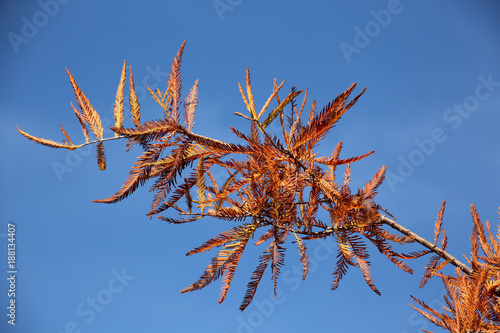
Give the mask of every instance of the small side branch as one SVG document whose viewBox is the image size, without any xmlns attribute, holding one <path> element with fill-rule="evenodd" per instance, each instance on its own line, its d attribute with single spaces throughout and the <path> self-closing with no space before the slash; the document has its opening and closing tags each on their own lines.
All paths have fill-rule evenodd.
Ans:
<svg viewBox="0 0 500 333">
<path fill-rule="evenodd" d="M 85 146 L 102 142 L 111 140 L 115 140 L 119 139 L 128 138 L 128 136 L 122 135 L 114 137 L 113 137 L 101 139 L 102 140 L 96 140 L 90 141 L 80 145 L 78 145 L 78 148 L 84 147 Z"/>
<path fill-rule="evenodd" d="M 438 247 L 404 227 L 387 217 L 381 214 L 380 222 L 385 224 L 397 230 L 403 234 L 414 239 L 417 242 L 430 250 L 435 253 L 440 255 L 444 259 L 449 261 L 450 263 L 459 268 L 468 275 L 472 274 L 472 269 L 467 266 L 445 251 Z"/>
</svg>

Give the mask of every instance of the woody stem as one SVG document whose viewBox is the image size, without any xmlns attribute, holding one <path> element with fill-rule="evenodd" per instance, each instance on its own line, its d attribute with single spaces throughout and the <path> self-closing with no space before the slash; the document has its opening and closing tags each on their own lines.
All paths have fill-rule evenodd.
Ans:
<svg viewBox="0 0 500 333">
<path fill-rule="evenodd" d="M 403 234 L 414 239 L 417 242 L 430 250 L 435 253 L 439 255 L 444 259 L 449 261 L 450 263 L 459 268 L 468 275 L 472 274 L 473 270 L 442 249 L 423 238 L 414 233 L 408 229 L 402 226 L 391 219 L 381 214 L 380 222 L 385 224 L 397 230 Z"/>
</svg>

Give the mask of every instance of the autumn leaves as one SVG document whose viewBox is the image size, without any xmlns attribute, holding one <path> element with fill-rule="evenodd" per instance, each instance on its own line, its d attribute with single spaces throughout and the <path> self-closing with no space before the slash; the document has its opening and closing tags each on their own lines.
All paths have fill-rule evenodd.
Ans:
<svg viewBox="0 0 500 333">
<path fill-rule="evenodd" d="M 278 84 L 275 78 L 272 92 L 261 108 L 257 109 L 252 90 L 250 72 L 247 67 L 244 87 L 238 85 L 248 114 L 235 113 L 249 121 L 249 133 L 230 127 L 231 132 L 240 139 L 238 143 L 226 142 L 201 135 L 194 132 L 195 114 L 198 103 L 198 80 L 193 85 L 185 99 L 181 97 L 182 81 L 180 70 L 185 41 L 173 61 L 166 91 L 148 89 L 152 97 L 163 111 L 163 118 L 142 123 L 131 65 L 129 71 L 129 92 L 128 101 L 133 127 L 123 128 L 127 63 L 123 65 L 114 104 L 114 138 L 104 138 L 100 117 L 68 71 L 79 109 L 71 105 L 85 136 L 85 144 L 75 145 L 61 125 L 65 140 L 61 143 L 32 136 L 20 130 L 21 134 L 34 142 L 54 148 L 74 149 L 96 143 L 99 169 L 104 170 L 106 166 L 103 142 L 107 140 L 128 139 L 127 148 L 137 143 L 143 151 L 132 166 L 127 179 L 114 195 L 94 202 L 114 203 L 124 199 L 151 180 L 150 191 L 155 194 L 148 214 L 174 224 L 194 222 L 207 217 L 234 222 L 234 227 L 213 237 L 186 254 L 191 255 L 217 248 L 217 252 L 197 281 L 182 289 L 183 293 L 201 289 L 222 277 L 219 302 L 224 301 L 244 251 L 250 243 L 264 248 L 248 284 L 240 309 L 244 310 L 251 302 L 265 271 L 270 268 L 274 292 L 291 242 L 298 252 L 305 280 L 309 270 L 308 242 L 318 239 L 333 237 L 337 246 L 337 257 L 333 270 L 332 289 L 336 289 L 350 267 L 359 268 L 368 286 L 376 293 L 380 293 L 371 277 L 368 244 L 373 244 L 378 251 L 398 267 L 408 272 L 413 270 L 402 261 L 434 253 L 426 269 L 422 284 L 433 276 L 440 276 L 449 290 L 448 308 L 458 313 L 470 313 L 475 309 L 488 312 L 478 322 L 486 318 L 493 324 L 484 327 L 498 327 L 498 314 L 499 266 L 499 239 L 492 236 L 487 223 L 486 231 L 473 209 L 474 224 L 472 254 L 469 264 L 472 268 L 454 276 L 443 275 L 440 270 L 449 263 L 459 267 L 467 267 L 446 253 L 447 238 L 442 225 L 444 204 L 438 215 L 434 243 L 427 242 L 381 213 L 390 214 L 376 203 L 375 196 L 385 177 L 385 166 L 381 167 L 364 187 L 354 191 L 350 189 L 351 164 L 369 156 L 372 152 L 349 158 L 341 158 L 342 142 L 338 143 L 330 156 L 319 157 L 314 150 L 365 91 L 350 99 L 356 85 L 352 85 L 320 110 L 314 100 L 306 112 L 308 90 L 292 90 L 280 97 L 284 82 Z M 396 252 L 392 245 L 418 242 L 429 249 L 406 254 Z M 441 324 L 451 325 L 455 317 L 443 317 L 417 300 L 429 313 L 420 312 L 432 321 Z M 279 122 L 281 138 L 269 132 L 268 126 L 273 122 Z M 457 305 L 459 298 L 456 289 L 471 300 Z M 389 226 L 404 235 L 389 233 L 384 226 Z M 339 176 L 337 167 L 345 165 L 344 174 Z M 299 108 L 295 100 L 303 93 L 303 98 Z M 97 138 L 90 142 L 89 131 Z M 480 247 L 485 256 L 477 255 Z M 436 243 L 441 235 L 440 248 Z"/>
</svg>

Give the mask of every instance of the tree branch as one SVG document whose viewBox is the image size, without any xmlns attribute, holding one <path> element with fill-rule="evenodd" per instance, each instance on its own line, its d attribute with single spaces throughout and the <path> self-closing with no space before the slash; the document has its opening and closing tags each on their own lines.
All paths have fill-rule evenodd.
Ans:
<svg viewBox="0 0 500 333">
<path fill-rule="evenodd" d="M 431 251 L 439 255 L 444 259 L 449 261 L 453 265 L 461 270 L 468 275 L 472 275 L 473 270 L 463 263 L 447 252 L 406 228 L 384 215 L 380 215 L 379 223 L 385 224 L 405 235 L 412 238 L 416 242 L 422 245 Z M 323 236 L 343 230 L 349 230 L 357 226 L 354 225 L 346 226 L 340 226 L 328 227 L 321 231 L 305 231 L 281 225 L 276 225 L 275 227 L 306 236 Z M 179 215 L 186 215 L 207 216 L 216 217 L 216 216 L 205 214 L 191 214 L 185 213 Z M 251 213 L 246 217 L 255 217 Z M 305 202 L 306 205 L 309 202 Z"/>
<path fill-rule="evenodd" d="M 435 253 L 440 255 L 444 259 L 449 261 L 450 263 L 459 268 L 468 275 L 472 274 L 473 270 L 442 249 L 434 245 L 425 239 L 419 236 L 408 229 L 404 227 L 387 217 L 381 214 L 380 222 L 385 224 L 397 230 L 403 234 L 407 236 L 411 237 L 417 242 L 430 250 Z"/>
<path fill-rule="evenodd" d="M 397 223 L 393 220 L 381 214 L 378 223 L 385 224 L 405 235 L 412 238 L 416 242 L 422 245 L 431 251 L 441 256 L 441 257 L 460 269 L 468 275 L 472 274 L 473 270 L 450 254 L 421 237 L 410 230 Z M 313 173 L 291 152 L 287 149 L 276 144 L 265 130 L 257 119 L 252 119 L 237 113 L 237 115 L 242 116 L 251 121 L 257 126 L 275 148 L 289 157 L 300 167 L 310 174 L 313 179 L 313 181 L 316 180 Z M 284 226 L 276 226 L 276 227 L 299 234 L 310 236 L 322 236 L 342 230 L 347 230 L 355 226 L 329 227 L 322 231 L 304 231 Z M 210 140 L 222 144 L 227 144 L 221 141 L 212 139 L 192 132 L 181 127 L 180 133 L 192 139 Z M 83 145 L 86 145 L 101 141 L 119 139 L 129 137 L 125 135 L 121 135 L 121 136 L 89 142 Z M 210 216 L 208 214 L 203 214 L 181 213 L 180 215 Z M 250 213 L 248 217 L 253 217 Z"/>
</svg>

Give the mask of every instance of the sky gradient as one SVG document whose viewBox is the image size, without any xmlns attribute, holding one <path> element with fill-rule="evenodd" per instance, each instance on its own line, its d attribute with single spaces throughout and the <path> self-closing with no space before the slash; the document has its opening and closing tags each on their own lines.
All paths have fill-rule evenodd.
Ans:
<svg viewBox="0 0 500 333">
<path fill-rule="evenodd" d="M 0 332 L 242 332 L 419 332 L 421 328 L 441 332 L 410 308 L 410 294 L 437 306 L 444 288 L 437 278 L 422 290 L 418 286 L 427 258 L 408 263 L 416 272 L 409 276 L 373 250 L 371 259 L 373 279 L 383 296 L 371 292 L 358 269 L 351 268 L 335 292 L 330 291 L 336 254 L 329 243 L 310 242 L 311 272 L 305 281 L 300 280 L 299 261 L 292 243 L 278 284 L 280 299 L 274 299 L 269 271 L 265 274 L 252 304 L 243 312 L 237 310 L 263 247 L 248 247 L 224 304 L 217 304 L 220 280 L 200 291 L 181 295 L 179 291 L 198 279 L 215 252 L 186 257 L 185 253 L 222 231 L 231 228 L 231 223 L 207 220 L 187 225 L 171 225 L 146 216 L 152 197 L 145 186 L 126 200 L 111 206 L 91 202 L 112 195 L 122 184 L 139 151 L 124 152 L 124 141 L 107 143 L 108 170 L 98 171 L 94 147 L 71 152 L 43 147 L 27 140 L 17 132 L 16 126 L 33 135 L 62 142 L 60 123 L 75 141 L 84 139 L 69 102 L 76 102 L 64 68 L 68 68 L 107 126 L 112 125 L 114 97 L 124 59 L 132 65 L 144 121 L 162 117 L 162 112 L 143 87 L 166 89 L 166 76 L 179 46 L 187 39 L 182 65 L 184 95 L 199 78 L 199 100 L 194 131 L 217 139 L 238 142 L 228 126 L 248 131 L 248 123 L 233 112 L 247 112 L 236 83 L 244 83 L 246 66 L 250 68 L 257 106 L 262 105 L 272 91 L 273 79 L 286 80 L 284 89 L 309 87 L 309 101 L 316 100 L 321 108 L 354 82 L 367 91 L 318 148 L 320 155 L 330 155 L 338 141 L 345 143 L 341 158 L 376 150 L 374 155 L 352 165 L 352 188 L 362 187 L 383 164 L 389 173 L 376 198 L 402 225 L 431 240 L 434 222 L 443 199 L 448 202 L 443 223 L 449 237 L 449 252 L 459 258 L 468 253 L 472 222 L 468 206 L 474 202 L 481 218 L 497 225 L 500 200 L 500 38 L 500 4 L 496 1 L 295 1 L 107 1 L 47 0 L 18 2 L 10 0 L 0 3 L 0 116 L 1 130 L 0 199 L 0 308 Z M 7 324 L 7 223 L 16 225 L 17 272 L 16 289 L 16 326 Z"/>
</svg>

